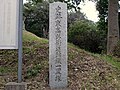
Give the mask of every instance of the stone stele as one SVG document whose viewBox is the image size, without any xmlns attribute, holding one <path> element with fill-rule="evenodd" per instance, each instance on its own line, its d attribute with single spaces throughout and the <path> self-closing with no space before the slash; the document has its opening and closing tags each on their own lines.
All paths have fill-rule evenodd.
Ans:
<svg viewBox="0 0 120 90">
<path fill-rule="evenodd" d="M 51 3 L 49 9 L 49 84 L 51 88 L 63 88 L 67 87 L 67 4 L 59 2 L 54 2 L 56 3 Z"/>
</svg>

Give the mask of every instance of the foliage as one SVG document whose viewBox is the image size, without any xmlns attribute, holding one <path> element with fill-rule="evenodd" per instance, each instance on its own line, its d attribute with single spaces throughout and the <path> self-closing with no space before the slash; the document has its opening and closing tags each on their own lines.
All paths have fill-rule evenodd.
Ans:
<svg viewBox="0 0 120 90">
<path fill-rule="evenodd" d="M 93 54 L 93 56 L 95 56 L 101 59 L 106 61 L 112 65 L 114 67 L 115 67 L 120 70 L 120 58 L 115 58 L 117 57 L 107 55 L 97 54 Z"/>
<path fill-rule="evenodd" d="M 80 6 L 79 8 L 80 2 L 84 2 L 84 0 L 49 0 L 46 2 L 52 2 L 50 3 L 54 2 L 58 2 L 56 1 L 67 3 L 68 10 L 73 10 L 73 8 L 75 12 L 76 11 L 80 10 Z M 30 4 L 34 5 L 38 5 L 36 4 L 41 3 L 45 1 L 46 0 L 27 0 Z"/>
<path fill-rule="evenodd" d="M 49 29 L 49 2 L 42 1 L 44 2 L 41 3 L 37 2 L 39 3 L 35 3 L 35 1 L 31 0 L 29 0 L 29 2 L 25 4 L 24 5 L 24 15 L 25 19 L 24 17 L 25 28 L 26 30 L 31 32 L 40 37 L 48 38 L 48 34 L 49 30 L 48 27 Z M 86 18 L 84 14 L 79 11 L 81 10 L 74 12 L 69 11 L 71 12 L 68 12 L 68 28 L 69 26 L 69 25 L 77 20 L 85 20 Z"/>
<path fill-rule="evenodd" d="M 27 74 L 25 78 L 29 78 L 34 77 L 39 73 L 41 72 L 39 72 L 41 69 L 41 65 L 39 64 L 35 65 L 34 67 L 30 68 L 27 70 Z"/>
<path fill-rule="evenodd" d="M 25 27 L 26 30 L 31 32 L 40 37 L 45 37 L 46 38 L 48 34 L 49 20 L 49 16 L 48 18 L 49 14 L 49 10 L 48 12 L 49 8 L 49 3 L 48 2 L 45 2 L 41 3 L 36 3 L 38 4 L 34 6 L 33 4 L 33 6 L 29 3 L 25 4 L 24 7 L 24 13 L 25 21 L 24 19 Z"/>
<path fill-rule="evenodd" d="M 98 17 L 100 18 L 98 22 L 96 23 L 98 24 L 97 27 L 98 28 L 100 32 L 100 36 L 102 41 L 102 45 L 105 53 L 107 46 L 106 48 L 107 44 L 107 37 L 108 23 L 107 25 L 108 21 L 108 0 L 98 0 L 96 4 L 96 9 L 97 9 L 99 13 Z"/>
<path fill-rule="evenodd" d="M 98 23 L 98 28 L 101 32 L 101 34 L 103 38 L 102 39 L 104 42 L 103 41 L 104 45 L 105 46 L 108 46 L 106 45 L 107 39 L 106 40 L 107 34 L 108 26 L 107 22 L 108 24 L 108 1 L 110 0 L 98 0 L 96 6 L 97 11 L 98 9 L 99 15 L 98 16 L 100 19 Z M 120 12 L 119 14 L 119 29 L 120 27 Z M 117 54 L 115 49 L 114 55 L 116 53 Z M 103 50 L 106 50 L 106 47 L 103 48 L 105 49 Z M 120 36 L 120 33 L 119 34 Z"/>
<path fill-rule="evenodd" d="M 72 25 L 75 21 L 82 20 L 86 20 L 86 17 L 82 12 L 79 11 L 75 12 L 68 12 L 68 29 L 71 23 Z"/>
<path fill-rule="evenodd" d="M 96 4 L 96 8 L 99 12 L 99 15 L 98 15 L 100 19 L 106 19 L 108 15 L 108 0 L 98 0 Z"/>
<path fill-rule="evenodd" d="M 97 89 L 104 90 L 114 90 L 115 88 L 118 90 L 119 90 L 120 86 L 120 70 L 118 70 L 113 67 L 107 63 L 103 60 L 93 56 L 92 54 L 81 49 L 73 45 L 69 44 L 68 47 L 68 81 L 69 85 L 67 89 L 76 90 L 84 89 L 91 90 L 99 90 Z M 49 89 L 48 86 L 49 86 L 48 81 L 49 77 L 48 76 L 49 69 L 48 60 L 49 53 L 48 55 L 49 48 L 48 50 L 48 40 L 41 38 L 40 38 L 33 34 L 26 31 L 24 31 L 23 34 L 23 76 L 22 74 L 23 80 L 24 82 L 28 83 L 28 85 L 27 89 L 30 90 L 45 90 Z M 4 90 L 4 87 L 7 82 L 17 82 L 17 57 L 17 52 L 13 52 L 16 53 L 16 54 L 11 53 L 10 50 L 3 50 L 1 54 L 0 52 L 0 68 L 2 67 L 6 67 L 7 70 L 7 67 L 10 71 L 10 72 L 6 70 L 5 72 L 3 71 L 0 77 L 0 89 L 3 90 Z M 25 78 L 25 77 L 28 73 L 29 72 L 31 73 L 31 70 L 33 74 L 29 75 L 31 77 Z M 31 48 L 31 50 L 28 55 L 28 53 L 26 53 L 27 48 Z M 7 52 L 10 54 L 5 54 Z M 36 72 L 40 72 L 38 73 L 36 75 Z M 15 59 L 15 61 L 12 60 Z"/>
<path fill-rule="evenodd" d="M 35 5 L 39 3 L 43 2 L 43 0 L 25 0 L 27 1 L 33 5 Z"/>
<path fill-rule="evenodd" d="M 73 44 L 77 45 L 81 48 L 89 51 L 94 52 L 100 53 L 102 50 L 100 44 L 101 46 L 101 40 L 99 36 L 99 32 L 100 31 L 96 30 L 96 25 L 94 23 L 87 21 L 86 21 L 80 20 L 82 21 L 78 21 L 71 25 L 68 32 L 68 41 L 73 43 Z"/>
</svg>

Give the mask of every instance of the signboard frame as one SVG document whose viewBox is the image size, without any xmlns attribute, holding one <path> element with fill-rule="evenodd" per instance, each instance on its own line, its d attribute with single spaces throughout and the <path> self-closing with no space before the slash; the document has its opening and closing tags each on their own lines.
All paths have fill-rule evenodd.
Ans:
<svg viewBox="0 0 120 90">
<path fill-rule="evenodd" d="M 19 0 L 2 0 L 3 3 L 0 4 L 3 4 L 4 4 L 2 8 L 2 5 L 1 5 L 1 9 L 2 9 L 6 10 L 2 12 L 1 10 L 1 14 L 2 16 L 3 14 L 4 18 L 0 20 L 3 20 L 3 21 L 1 21 L 1 28 L 2 27 L 4 27 L 0 29 L 2 29 L 1 32 L 2 35 L 1 36 L 3 40 L 0 40 L 0 49 L 18 49 L 18 38 L 19 34 L 18 36 L 19 28 Z M 16 9 L 13 9 L 17 12 L 14 12 L 15 16 L 14 21 L 12 21 L 13 19 L 12 18 L 13 12 L 12 14 L 13 7 L 16 7 Z M 7 35 L 11 35 L 12 37 L 10 37 L 6 38 Z M 6 31 L 10 33 L 11 34 L 6 33 Z M 7 14 L 9 14 L 10 12 L 11 16 Z M 3 24 L 2 25 L 3 22 L 5 23 Z M 12 5 L 14 5 L 15 3 L 15 6 Z M 9 19 L 11 20 L 6 20 Z M 11 30 L 14 29 L 13 31 Z M 8 4 L 12 4 L 10 5 Z M 9 7 L 7 6 L 9 5 Z M 10 7 L 10 9 L 8 8 Z M 6 28 L 7 26 L 7 30 Z M 13 34 L 14 36 L 12 36 Z"/>
<path fill-rule="evenodd" d="M 15 40 L 14 45 L 8 45 L 10 44 L 6 45 L 0 45 L 0 49 L 18 49 L 18 83 L 21 83 L 22 81 L 22 40 L 23 26 L 23 20 L 22 22 L 23 18 L 22 20 L 23 16 L 23 0 L 14 0 L 14 1 L 12 0 L 5 0 L 1 0 L 1 3 L 3 1 L 4 3 L 1 5 L 1 7 L 3 5 L 3 7 L 3 10 L 5 8 L 10 9 L 8 7 L 4 6 L 5 2 L 8 1 L 11 5 L 11 1 L 12 1 L 14 2 L 15 1 L 16 1 L 16 4 L 14 3 L 16 6 L 15 12 L 16 10 L 15 15 L 16 16 L 15 19 L 16 17 L 15 22 L 13 25 L 16 26 L 14 28 L 16 32 L 15 31 L 15 35 L 14 40 Z M 5 18 L 2 20 L 6 19 L 6 21 L 7 25 L 8 25 L 10 26 L 8 27 L 12 27 L 12 25 L 10 25 L 11 24 L 10 20 L 7 20 L 12 18 L 10 18 L 10 16 L 9 18 Z M 5 41 L 3 40 L 2 42 L 2 39 L 0 43 L 3 44 L 4 44 Z M 3 16 L 6 15 L 6 11 L 2 11 L 4 12 L 3 15 Z M 4 25 L 3 28 L 5 28 L 5 25 L 3 24 Z M 7 27 L 7 31 L 11 32 L 8 30 L 8 29 Z M 8 13 L 7 16 L 9 16 L 8 14 L 10 14 Z M 8 12 L 9 12 L 9 10 L 7 10 Z M 1 16 L 2 14 L 3 13 L 0 14 Z M 9 39 L 8 41 L 10 42 Z M 1 22 L 0 24 L 2 24 Z M 11 6 L 12 8 L 12 5 Z M 2 34 L 2 31 L 1 32 Z M 0 9 L 2 8 L 2 7 L 1 8 Z"/>
</svg>

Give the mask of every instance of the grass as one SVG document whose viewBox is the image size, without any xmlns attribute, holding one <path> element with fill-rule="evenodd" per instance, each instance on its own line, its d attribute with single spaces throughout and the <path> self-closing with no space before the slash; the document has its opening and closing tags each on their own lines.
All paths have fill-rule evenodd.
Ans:
<svg viewBox="0 0 120 90">
<path fill-rule="evenodd" d="M 105 55 L 93 54 L 84 50 L 83 50 L 76 46 L 72 44 L 68 43 L 68 87 L 72 90 L 86 90 L 84 89 L 92 90 L 115 90 L 113 89 L 115 87 L 119 88 L 120 84 L 119 80 L 120 78 L 120 74 L 115 72 L 119 72 L 120 71 L 113 68 L 115 67 L 120 68 L 120 60 L 116 58 L 109 56 Z M 23 34 L 23 81 L 29 83 L 28 88 L 28 90 L 49 90 L 45 88 L 48 87 L 48 83 L 49 77 L 48 79 L 49 68 L 48 61 L 50 60 L 48 59 L 49 53 L 49 49 L 48 40 L 46 39 L 40 38 L 30 32 L 24 31 Z M 0 50 L 0 74 L 4 74 L 0 76 L 0 82 L 3 83 L 6 83 L 10 81 L 17 81 L 17 60 L 18 62 L 17 54 L 17 50 Z M 5 87 L 4 86 L 3 84 L 2 85 L 0 84 L 0 90 L 1 90 L 1 87 Z M 110 63 L 112 65 L 107 64 L 106 61 Z M 114 87 L 112 89 L 111 88 L 111 87 Z M 5 74 L 6 72 L 7 74 L 7 75 Z M 9 79 L 9 80 L 7 79 L 8 77 Z M 103 61 L 106 60 L 105 62 Z"/>
<path fill-rule="evenodd" d="M 114 56 L 105 55 L 97 54 L 93 54 L 94 56 L 98 56 L 97 57 L 106 61 L 114 67 L 116 67 L 116 68 L 120 69 L 120 58 L 112 57 Z"/>
<path fill-rule="evenodd" d="M 37 76 L 38 72 L 39 74 L 42 67 L 42 65 L 40 64 L 38 64 L 32 67 L 27 69 L 27 74 L 25 78 L 29 78 Z"/>
<path fill-rule="evenodd" d="M 24 30 L 23 33 L 23 42 L 34 42 L 32 41 L 36 42 L 34 41 L 38 42 L 37 41 L 40 43 L 44 44 L 48 43 L 48 40 L 46 39 L 40 38 L 33 34 Z"/>
<path fill-rule="evenodd" d="M 10 68 L 6 67 L 0 67 L 0 74 L 10 72 Z"/>
</svg>

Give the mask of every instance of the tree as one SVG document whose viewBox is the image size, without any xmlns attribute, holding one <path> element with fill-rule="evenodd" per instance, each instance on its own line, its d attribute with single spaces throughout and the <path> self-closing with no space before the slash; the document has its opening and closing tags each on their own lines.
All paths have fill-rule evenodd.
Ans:
<svg viewBox="0 0 120 90">
<path fill-rule="evenodd" d="M 24 13 L 25 21 L 24 19 L 25 27 L 26 30 L 31 32 L 37 35 L 37 36 L 47 38 L 48 34 L 49 24 L 49 3 L 44 1 L 43 3 L 38 3 L 35 5 L 31 5 L 31 3 L 28 3 L 24 5 Z"/>
<path fill-rule="evenodd" d="M 97 53 L 101 53 L 102 49 L 101 48 L 101 40 L 99 36 L 99 32 L 96 28 L 96 24 L 88 20 L 81 20 L 77 21 L 71 24 L 69 29 L 68 32 L 68 41 L 74 44 L 79 46 L 81 48 L 91 52 Z"/>
<path fill-rule="evenodd" d="M 29 2 L 25 4 L 24 5 L 24 15 L 25 19 L 24 17 L 25 28 L 26 30 L 31 32 L 37 35 L 37 36 L 46 38 L 48 37 L 49 27 L 49 3 L 48 1 L 36 0 L 26 0 Z M 70 11 L 68 14 L 68 24 L 73 22 L 77 20 L 77 19 L 84 18 L 82 19 L 86 18 L 84 17 L 85 15 L 84 14 L 80 12 L 80 10 L 78 11 L 77 7 L 75 5 L 79 4 L 80 3 L 76 2 L 77 4 L 73 5 L 74 4 L 69 4 L 69 1 L 66 1 L 58 0 L 62 2 L 66 2 L 68 5 L 68 9 L 76 9 L 76 13 L 75 11 L 71 13 Z M 51 2 L 52 2 L 52 0 L 48 0 Z"/>
<path fill-rule="evenodd" d="M 119 29 L 120 23 L 118 26 L 118 19 L 119 21 L 118 16 L 118 0 L 112 1 L 114 0 L 98 0 L 97 3 L 96 7 L 99 12 L 99 16 L 100 20 L 99 19 L 98 25 L 99 29 L 104 32 L 105 30 L 106 34 L 105 37 L 107 37 L 107 33 L 108 31 L 108 35 L 107 46 L 106 44 L 107 48 L 107 54 L 112 54 L 113 50 L 116 45 L 119 38 Z M 109 3 L 109 8 L 108 5 L 108 1 Z M 109 18 L 108 16 L 109 13 Z M 116 36 L 116 40 L 115 38 Z"/>
<path fill-rule="evenodd" d="M 82 20 L 86 20 L 86 17 L 82 12 L 78 11 L 76 12 L 68 12 L 68 20 L 67 18 L 68 22 L 68 29 L 70 25 L 71 24 L 72 24 L 76 21 Z"/>
<path fill-rule="evenodd" d="M 107 29 L 108 17 L 108 0 L 101 0 L 97 1 L 96 5 L 96 9 L 97 9 L 99 13 L 98 17 L 99 17 L 98 25 L 98 29 L 102 31 L 100 32 L 104 32 L 105 31 L 106 33 Z"/>
<path fill-rule="evenodd" d="M 37 5 L 38 3 L 42 3 L 44 1 L 42 0 L 25 0 L 29 2 L 27 3 L 31 3 L 33 5 Z"/>
<path fill-rule="evenodd" d="M 108 7 L 108 34 L 107 49 L 107 53 L 108 55 L 112 55 L 115 45 L 116 46 L 119 39 L 119 32 L 118 17 L 118 0 L 109 0 Z"/>
<path fill-rule="evenodd" d="M 44 12 L 48 9 L 44 8 L 45 9 L 41 8 L 38 7 L 44 7 L 37 4 L 40 2 L 42 2 L 42 0 L 28 0 L 29 2 L 28 6 L 29 4 L 32 8 L 29 10 L 29 14 L 26 15 L 25 24 L 26 22 L 26 27 L 29 27 L 28 30 L 32 30 L 34 27 L 34 33 L 38 34 L 38 29 L 38 28 L 42 28 L 39 31 L 41 31 L 43 34 L 44 30 L 45 32 L 48 31 L 48 19 L 42 17 L 45 17 L 43 16 L 48 17 L 48 10 L 45 14 Z M 108 54 L 112 53 L 113 49 L 117 42 L 119 37 L 118 25 L 117 21 L 118 15 L 116 12 L 118 8 L 118 0 L 109 0 L 110 4 L 109 2 L 109 19 L 108 26 L 109 24 L 108 32 L 108 36 L 107 51 Z M 99 15 L 100 19 L 99 24 L 99 28 L 102 28 L 101 32 L 104 36 L 105 38 L 106 34 L 105 34 L 107 31 L 106 30 L 107 18 L 108 13 L 107 12 L 108 8 L 103 8 L 107 6 L 108 6 L 108 0 L 88 0 L 91 1 L 95 1 L 93 2 L 97 1 L 97 7 L 98 5 L 97 9 L 98 9 L 100 14 Z M 71 10 L 74 8 L 76 12 L 79 10 L 80 10 L 79 5 L 81 1 L 86 1 L 84 0 L 56 0 L 54 1 L 59 1 L 64 2 L 68 4 L 68 9 L 72 9 Z M 43 14 L 43 15 L 40 14 L 44 13 Z M 44 21 L 46 22 L 41 22 Z M 115 1 L 115 5 L 114 3 Z M 70 20 L 69 18 L 68 20 Z M 39 21 L 39 25 L 38 23 Z M 114 7 L 116 8 L 113 8 Z M 113 18 L 115 19 L 112 19 Z M 111 21 L 112 20 L 114 21 Z M 112 26 L 113 25 L 115 26 Z M 45 34 L 44 35 L 45 37 Z"/>
<path fill-rule="evenodd" d="M 97 27 L 100 33 L 100 37 L 102 41 L 101 44 L 102 48 L 105 54 L 107 50 L 107 38 L 108 24 L 108 0 L 98 0 L 96 4 L 96 8 L 99 13 L 98 15 L 99 19 L 99 21 L 97 23 Z"/>
</svg>

